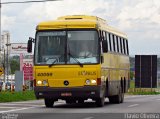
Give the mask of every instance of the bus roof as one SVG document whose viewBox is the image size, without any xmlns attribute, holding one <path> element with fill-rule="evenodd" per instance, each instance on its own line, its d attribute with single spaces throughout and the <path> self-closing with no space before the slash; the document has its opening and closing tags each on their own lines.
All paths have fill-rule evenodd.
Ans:
<svg viewBox="0 0 160 119">
<path fill-rule="evenodd" d="M 107 24 L 106 20 L 103 19 L 96 16 L 82 15 L 67 15 L 69 16 L 64 16 L 57 18 L 57 20 L 42 22 L 38 24 L 37 29 L 38 30 L 43 30 L 60 29 L 75 28 L 95 28 L 107 31 L 114 34 L 118 35 L 122 37 L 127 38 L 126 34 L 123 33 L 116 29 L 112 27 Z"/>
</svg>

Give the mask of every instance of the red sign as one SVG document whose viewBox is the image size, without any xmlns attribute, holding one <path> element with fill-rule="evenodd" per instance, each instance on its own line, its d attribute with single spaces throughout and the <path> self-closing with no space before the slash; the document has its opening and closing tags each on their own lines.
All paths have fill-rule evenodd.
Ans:
<svg viewBox="0 0 160 119">
<path fill-rule="evenodd" d="M 23 68 L 24 76 L 24 80 L 33 80 L 33 60 L 31 59 L 23 59 Z"/>
</svg>

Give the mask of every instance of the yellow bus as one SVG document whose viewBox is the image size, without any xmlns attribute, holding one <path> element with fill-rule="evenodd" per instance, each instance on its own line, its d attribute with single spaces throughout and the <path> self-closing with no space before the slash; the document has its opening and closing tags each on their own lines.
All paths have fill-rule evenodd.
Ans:
<svg viewBox="0 0 160 119">
<path fill-rule="evenodd" d="M 35 42 L 34 49 L 34 82 L 35 86 L 34 88 L 35 94 L 37 99 L 43 98 L 45 103 L 46 107 L 53 107 L 55 101 L 59 99 L 65 100 L 67 104 L 68 103 L 84 103 L 84 101 L 88 99 L 92 99 L 98 107 L 104 106 L 105 98 L 109 98 L 110 103 L 122 103 L 124 99 L 124 93 L 127 92 L 129 83 L 129 70 L 130 66 L 129 59 L 129 53 L 127 36 L 123 33 L 109 26 L 106 21 L 96 16 L 78 15 L 73 15 L 69 16 L 63 16 L 58 18 L 57 20 L 44 22 L 37 24 L 35 39 L 31 38 L 28 41 L 28 52 L 32 52 L 32 43 Z"/>
</svg>

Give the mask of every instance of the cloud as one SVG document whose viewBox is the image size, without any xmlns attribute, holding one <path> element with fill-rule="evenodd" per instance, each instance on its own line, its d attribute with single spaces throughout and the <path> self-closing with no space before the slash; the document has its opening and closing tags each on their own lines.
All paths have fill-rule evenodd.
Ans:
<svg viewBox="0 0 160 119">
<path fill-rule="evenodd" d="M 6 5 L 2 6 L 2 30 L 9 30 L 11 33 L 11 42 L 26 42 L 29 36 L 34 36 L 36 25 L 40 22 L 50 20 L 54 20 L 59 16 L 76 14 L 89 15 L 94 15 L 98 16 L 107 20 L 108 24 L 117 28 L 125 32 L 128 36 L 131 54 L 135 54 L 137 52 L 147 52 L 151 51 L 152 52 L 156 49 L 157 53 L 159 50 L 160 52 L 158 44 L 160 44 L 160 38 L 159 34 L 160 28 L 160 0 L 120 0 L 122 1 L 114 0 L 64 0 L 60 1 L 48 2 L 43 3 L 21 4 Z M 14 0 L 1 0 L 4 2 L 8 1 L 9 2 Z M 23 0 L 15 0 L 17 1 L 21 1 Z M 155 46 L 152 44 L 156 44 Z"/>
<path fill-rule="evenodd" d="M 5 29 L 6 30 L 11 28 L 14 23 L 15 25 L 16 18 L 14 17 L 10 17 L 3 15 L 1 19 L 1 21 L 2 27 L 1 25 L 2 29 Z"/>
<path fill-rule="evenodd" d="M 117 17 L 117 18 L 120 22 L 119 21 L 119 26 L 124 28 L 125 29 L 135 28 L 137 25 L 138 27 L 142 20 L 143 24 L 146 23 L 146 25 L 149 24 L 154 24 L 152 23 L 160 25 L 160 1 L 158 0 L 151 0 L 153 1 L 147 0 L 139 0 L 139 2 L 133 6 L 125 6 L 125 7 L 121 9 L 121 11 Z"/>
<path fill-rule="evenodd" d="M 79 14 L 83 14 L 94 15 L 105 16 L 105 9 L 103 5 L 105 5 L 107 9 L 108 5 L 108 3 L 103 1 L 103 0 L 96 1 L 90 0 L 65 0 L 62 2 L 63 1 L 50 2 L 34 4 L 29 7 L 28 8 L 24 10 L 24 15 L 27 16 L 25 17 L 31 21 L 39 21 L 37 22 L 44 20 L 50 20 L 55 19 L 60 16 L 66 15 Z M 29 19 L 30 18 L 31 18 L 33 19 Z"/>
</svg>

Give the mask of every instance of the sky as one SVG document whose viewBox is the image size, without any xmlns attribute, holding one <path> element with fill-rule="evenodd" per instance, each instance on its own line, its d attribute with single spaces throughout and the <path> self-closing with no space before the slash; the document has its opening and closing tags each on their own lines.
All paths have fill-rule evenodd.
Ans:
<svg viewBox="0 0 160 119">
<path fill-rule="evenodd" d="M 58 17 L 66 15 L 91 15 L 100 17 L 106 20 L 109 25 L 114 27 L 127 34 L 129 42 L 129 50 L 131 56 L 143 54 L 144 55 L 160 55 L 160 0 L 62 0 L 58 1 L 40 3 L 18 4 L 2 5 L 1 12 L 1 29 L 2 31 L 6 30 L 10 32 L 11 36 L 11 43 L 27 43 L 29 37 L 35 37 L 35 30 L 38 23 L 44 21 L 54 20 Z M 24 0 L 1 0 L 2 4 L 4 2 L 20 1 L 21 2 Z"/>
</svg>

